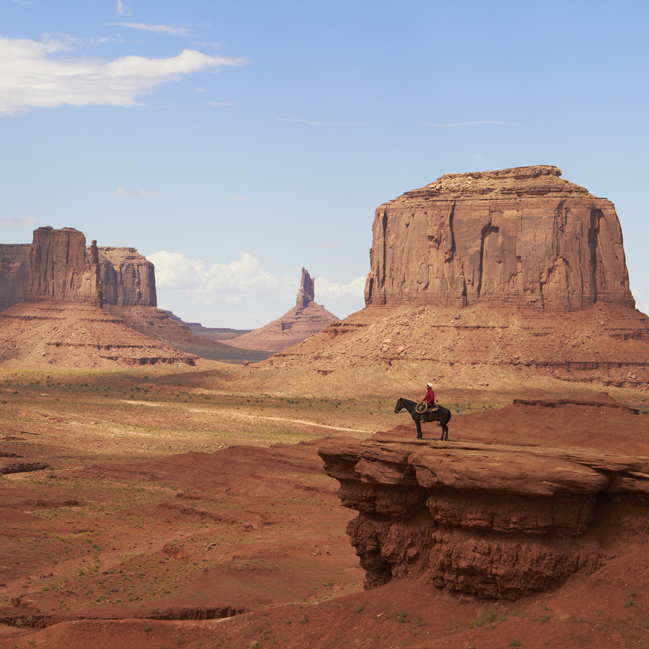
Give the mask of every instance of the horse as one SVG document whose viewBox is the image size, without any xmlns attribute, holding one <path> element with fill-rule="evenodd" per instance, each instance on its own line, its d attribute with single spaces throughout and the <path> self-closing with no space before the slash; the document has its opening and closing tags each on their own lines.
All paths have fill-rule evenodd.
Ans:
<svg viewBox="0 0 649 649">
<path fill-rule="evenodd" d="M 448 440 L 448 423 L 452 416 L 449 410 L 441 406 L 436 406 L 436 410 L 426 412 L 421 414 L 416 411 L 417 402 L 402 398 L 399 398 L 395 406 L 394 412 L 398 414 L 404 409 L 408 411 L 416 425 L 417 431 L 417 439 L 422 439 L 421 422 L 425 423 L 435 421 L 439 421 L 442 428 L 442 432 L 441 441 Z"/>
</svg>

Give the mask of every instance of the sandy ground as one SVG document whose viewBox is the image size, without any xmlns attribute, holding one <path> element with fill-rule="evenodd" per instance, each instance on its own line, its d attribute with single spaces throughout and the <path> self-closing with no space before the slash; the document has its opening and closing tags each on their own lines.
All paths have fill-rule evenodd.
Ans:
<svg viewBox="0 0 649 649">
<path fill-rule="evenodd" d="M 326 435 L 366 438 L 378 430 L 414 437 L 414 424 L 392 410 L 398 395 L 305 397 L 262 393 L 255 389 L 231 391 L 230 369 L 215 365 L 211 369 L 77 373 L 3 371 L 0 380 L 0 469 L 12 472 L 0 477 L 0 648 L 117 647 L 124 649 L 187 647 L 475 647 L 649 647 L 649 555 L 643 547 L 617 558 L 591 575 L 576 575 L 557 591 L 516 603 L 485 602 L 422 589 L 416 582 L 391 583 L 375 591 L 362 591 L 363 574 L 344 529 L 355 513 L 341 507 L 336 494 L 338 483 L 323 474 L 316 449 Z M 620 453 L 648 455 L 649 416 L 576 404 L 550 409 L 531 404 L 508 405 L 509 396 L 487 391 L 444 394 L 453 413 L 449 439 L 534 445 L 589 447 Z M 645 408 L 642 394 L 618 391 L 627 404 Z M 593 395 L 599 389 L 568 386 L 569 397 Z M 436 424 L 424 425 L 424 437 L 432 442 L 440 433 Z"/>
</svg>

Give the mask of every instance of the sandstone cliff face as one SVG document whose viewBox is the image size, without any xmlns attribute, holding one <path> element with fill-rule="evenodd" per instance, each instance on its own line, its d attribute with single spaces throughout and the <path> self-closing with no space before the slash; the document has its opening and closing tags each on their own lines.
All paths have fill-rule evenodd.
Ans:
<svg viewBox="0 0 649 649">
<path fill-rule="evenodd" d="M 455 442 L 425 442 L 378 433 L 369 441 L 333 440 L 319 450 L 327 474 L 339 480 L 342 505 L 359 511 L 359 516 L 348 524 L 348 532 L 366 573 L 366 588 L 378 587 L 393 578 L 419 578 L 437 588 L 489 598 L 518 599 L 560 585 L 571 574 L 579 570 L 593 571 L 607 561 L 606 535 L 617 526 L 621 535 L 645 535 L 649 526 L 646 503 L 649 492 L 649 458 L 624 456 L 584 449 L 557 449 Z M 597 404 L 600 411 L 608 407 L 605 402 Z"/>
<path fill-rule="evenodd" d="M 27 283 L 29 267 L 28 260 L 29 244 L 0 244 L 0 311 L 4 310 L 12 305 L 22 301 L 24 289 Z"/>
<path fill-rule="evenodd" d="M 613 204 L 608 200 L 594 197 L 585 189 L 561 179 L 561 170 L 551 166 L 534 166 L 488 172 L 445 175 L 424 188 L 411 191 L 378 207 L 373 226 L 373 244 L 370 252 L 371 268 L 367 279 L 365 297 L 367 305 L 430 305 L 463 307 L 481 302 L 496 306 L 528 306 L 549 310 L 577 310 L 599 303 L 635 307 L 630 293 L 620 225 Z"/>
<path fill-rule="evenodd" d="M 154 265 L 133 248 L 109 247 L 98 247 L 100 274 L 104 304 L 118 306 L 147 306 L 156 307 L 157 301 Z M 29 267 L 29 244 L 0 244 L 0 311 L 21 301 L 28 283 Z M 91 258 L 91 247 L 86 247 L 86 257 Z"/>
<path fill-rule="evenodd" d="M 223 342 L 234 347 L 253 350 L 280 351 L 298 343 L 323 330 L 329 325 L 339 319 L 322 306 L 314 302 L 315 291 L 314 281 L 303 267 L 295 306 L 280 318 L 268 324 L 249 333 L 230 339 L 223 339 Z"/>
<path fill-rule="evenodd" d="M 85 245 L 85 235 L 73 228 L 66 228 L 55 230 L 49 226 L 40 228 L 34 231 L 34 238 L 28 254 L 29 272 L 27 283 L 23 295 L 23 300 L 30 302 L 49 301 L 75 303 L 82 302 L 102 306 L 102 291 L 99 267 L 99 259 L 96 241 L 93 241 L 87 256 Z"/>
<path fill-rule="evenodd" d="M 154 264 L 149 261 L 134 248 L 114 247 L 99 247 L 100 272 L 103 289 L 104 304 L 119 306 L 157 306 L 157 301 Z"/>
</svg>

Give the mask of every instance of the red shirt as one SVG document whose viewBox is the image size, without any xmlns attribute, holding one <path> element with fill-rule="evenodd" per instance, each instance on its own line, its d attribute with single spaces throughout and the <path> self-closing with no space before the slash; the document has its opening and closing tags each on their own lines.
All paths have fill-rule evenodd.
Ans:
<svg viewBox="0 0 649 649">
<path fill-rule="evenodd" d="M 435 401 L 435 396 L 434 392 L 432 388 L 428 388 L 428 390 L 423 400 L 423 402 L 428 403 L 432 405 L 434 405 Z"/>
</svg>

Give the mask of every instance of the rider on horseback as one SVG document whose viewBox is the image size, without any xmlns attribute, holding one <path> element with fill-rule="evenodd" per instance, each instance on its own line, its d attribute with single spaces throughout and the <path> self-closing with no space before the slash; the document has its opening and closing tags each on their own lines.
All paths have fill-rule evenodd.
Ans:
<svg viewBox="0 0 649 649">
<path fill-rule="evenodd" d="M 427 382 L 427 391 L 425 396 L 422 401 L 425 403 L 429 404 L 429 410 L 435 405 L 435 395 L 433 390 L 433 386 L 431 382 Z"/>
<path fill-rule="evenodd" d="M 437 409 L 435 405 L 435 395 L 431 381 L 427 385 L 427 391 L 425 396 L 422 401 L 418 404 L 416 409 L 418 413 L 424 417 L 424 421 L 432 421 L 428 419 L 429 413 L 435 412 Z"/>
</svg>

